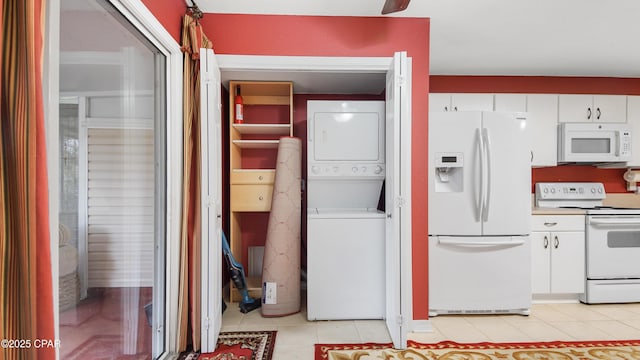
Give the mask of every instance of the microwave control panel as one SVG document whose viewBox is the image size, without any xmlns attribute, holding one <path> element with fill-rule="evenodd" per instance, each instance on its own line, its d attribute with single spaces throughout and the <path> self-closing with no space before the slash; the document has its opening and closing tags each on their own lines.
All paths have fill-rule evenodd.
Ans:
<svg viewBox="0 0 640 360">
<path fill-rule="evenodd" d="M 619 156 L 623 158 L 630 158 L 631 154 L 631 132 L 629 131 L 621 131 L 620 134 L 620 152 Z"/>
</svg>

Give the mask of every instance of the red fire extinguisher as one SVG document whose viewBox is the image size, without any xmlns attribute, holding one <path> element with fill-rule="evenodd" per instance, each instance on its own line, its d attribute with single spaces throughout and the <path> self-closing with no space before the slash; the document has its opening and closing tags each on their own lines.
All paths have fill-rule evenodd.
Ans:
<svg viewBox="0 0 640 360">
<path fill-rule="evenodd" d="M 243 100 L 241 94 L 240 86 L 236 86 L 236 93 L 234 101 L 235 108 L 234 115 L 234 123 L 238 124 L 242 124 L 243 122 Z"/>
</svg>

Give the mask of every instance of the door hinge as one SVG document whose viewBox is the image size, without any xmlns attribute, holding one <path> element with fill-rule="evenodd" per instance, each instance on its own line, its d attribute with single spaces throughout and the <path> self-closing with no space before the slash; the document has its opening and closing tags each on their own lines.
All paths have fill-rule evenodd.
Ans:
<svg viewBox="0 0 640 360">
<path fill-rule="evenodd" d="M 215 198 L 210 196 L 208 197 L 207 198 L 207 207 L 210 208 L 215 207 L 216 204 L 215 199 Z"/>
<path fill-rule="evenodd" d="M 405 86 L 406 82 L 406 77 L 403 75 L 398 75 L 397 80 L 398 86 L 403 87 Z"/>
<path fill-rule="evenodd" d="M 208 331 L 210 329 L 211 325 L 211 319 L 207 317 L 207 318 L 204 319 L 205 323 L 204 325 L 205 329 L 206 330 Z"/>
<path fill-rule="evenodd" d="M 404 197 L 400 196 L 401 197 L 396 197 L 395 204 L 396 202 L 395 206 L 400 208 L 404 206 L 405 205 L 405 201 Z"/>
<path fill-rule="evenodd" d="M 214 77 L 212 73 L 208 72 L 205 72 L 201 73 L 201 82 L 204 84 L 209 84 L 213 82 L 214 81 Z"/>
<path fill-rule="evenodd" d="M 402 315 L 398 315 L 397 320 L 397 325 L 402 326 L 404 323 L 404 319 Z"/>
</svg>

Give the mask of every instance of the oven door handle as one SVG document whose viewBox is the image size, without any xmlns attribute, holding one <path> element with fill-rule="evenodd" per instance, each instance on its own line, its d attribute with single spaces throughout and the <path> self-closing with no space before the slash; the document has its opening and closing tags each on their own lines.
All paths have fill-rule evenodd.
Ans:
<svg viewBox="0 0 640 360">
<path fill-rule="evenodd" d="M 624 219 L 626 218 L 593 218 L 589 220 L 589 224 L 597 226 L 624 226 L 635 225 L 640 226 L 640 218 Z"/>
</svg>

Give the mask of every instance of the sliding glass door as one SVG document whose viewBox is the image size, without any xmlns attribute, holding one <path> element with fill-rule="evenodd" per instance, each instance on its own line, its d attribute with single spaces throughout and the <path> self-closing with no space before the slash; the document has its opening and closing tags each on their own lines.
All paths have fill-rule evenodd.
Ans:
<svg viewBox="0 0 640 360">
<path fill-rule="evenodd" d="M 61 0 L 60 32 L 59 183 L 59 336 L 63 346 L 60 350 L 60 358 L 115 358 L 131 355 L 141 358 L 157 358 L 165 348 L 165 267 L 167 195 L 166 100 L 166 57 L 107 0 Z"/>
</svg>

